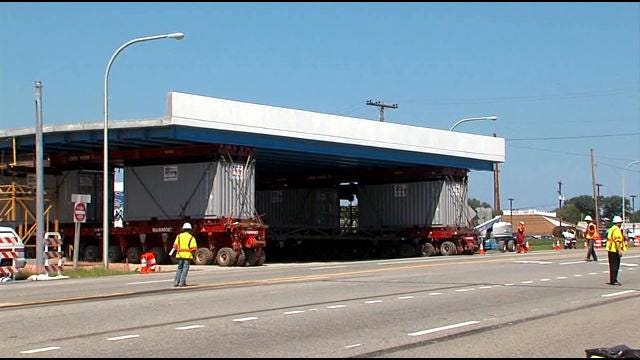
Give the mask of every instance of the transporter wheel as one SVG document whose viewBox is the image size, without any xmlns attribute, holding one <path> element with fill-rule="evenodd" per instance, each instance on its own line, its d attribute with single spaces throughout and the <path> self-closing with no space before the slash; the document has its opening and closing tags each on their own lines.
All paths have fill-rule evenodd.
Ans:
<svg viewBox="0 0 640 360">
<path fill-rule="evenodd" d="M 100 256 L 100 250 L 98 246 L 96 245 L 89 245 L 84 248 L 83 253 L 83 259 L 86 261 L 98 261 L 98 260 Z"/>
<path fill-rule="evenodd" d="M 163 247 L 158 246 L 156 247 L 152 247 L 150 250 L 154 255 L 157 264 L 164 264 L 166 260 L 167 255 Z"/>
<path fill-rule="evenodd" d="M 436 251 L 435 247 L 430 243 L 426 243 L 421 246 L 420 255 L 420 256 L 424 256 L 426 257 L 434 255 Z"/>
<path fill-rule="evenodd" d="M 224 247 L 219 250 L 216 257 L 217 264 L 221 266 L 229 266 L 235 263 L 236 257 L 235 253 L 232 248 Z"/>
<path fill-rule="evenodd" d="M 241 253 L 237 255 L 237 257 L 236 261 L 234 265 L 241 266 L 246 266 L 246 257 L 245 253 L 243 249 L 241 249 L 240 252 Z"/>
<path fill-rule="evenodd" d="M 138 246 L 134 246 L 129 248 L 128 248 L 126 252 L 126 256 L 128 263 L 139 264 L 140 262 L 140 258 L 142 254 L 142 248 Z"/>
<path fill-rule="evenodd" d="M 256 252 L 254 248 L 248 248 L 244 250 L 246 260 L 245 265 L 246 266 L 255 266 L 258 259 L 257 258 Z"/>
<path fill-rule="evenodd" d="M 109 247 L 109 251 L 108 255 L 109 259 L 109 262 L 116 263 L 114 262 L 119 262 L 123 259 L 123 255 L 119 245 L 112 245 L 110 246 Z"/>
<path fill-rule="evenodd" d="M 257 261 L 255 265 L 258 266 L 263 266 L 266 260 L 266 254 L 264 249 L 262 249 L 260 256 L 259 256 Z"/>
<path fill-rule="evenodd" d="M 211 250 L 207 248 L 201 247 L 203 248 L 198 248 L 195 253 L 194 256 L 193 260 L 195 265 L 209 265 L 212 261 L 214 256 Z"/>
<path fill-rule="evenodd" d="M 457 251 L 456 246 L 453 242 L 449 241 L 445 241 L 441 244 L 440 249 L 440 251 L 443 256 L 448 256 L 455 255 Z"/>
</svg>

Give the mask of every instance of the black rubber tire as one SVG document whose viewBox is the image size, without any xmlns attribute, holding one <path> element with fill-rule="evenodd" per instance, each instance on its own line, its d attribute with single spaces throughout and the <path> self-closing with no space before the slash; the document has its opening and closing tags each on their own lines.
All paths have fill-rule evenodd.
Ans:
<svg viewBox="0 0 640 360">
<path fill-rule="evenodd" d="M 197 249 L 194 255 L 193 261 L 195 265 L 210 265 L 214 258 L 213 253 L 210 249 L 202 247 Z"/>
<path fill-rule="evenodd" d="M 234 264 L 234 265 L 239 266 L 246 266 L 246 258 L 244 250 L 241 250 L 239 255 L 236 255 L 236 261 Z"/>
<path fill-rule="evenodd" d="M 167 255 L 163 247 L 157 246 L 156 247 L 152 247 L 150 250 L 154 255 L 156 262 L 156 264 L 164 264 L 166 260 Z"/>
<path fill-rule="evenodd" d="M 455 255 L 457 252 L 456 246 L 453 242 L 449 241 L 444 241 L 440 246 L 440 253 L 444 256 L 448 256 Z"/>
<path fill-rule="evenodd" d="M 130 263 L 135 264 L 139 264 L 140 262 L 140 258 L 142 254 L 142 248 L 139 246 L 133 246 L 129 248 L 128 248 L 126 252 L 126 258 L 129 264 Z"/>
<path fill-rule="evenodd" d="M 515 241 L 513 240 L 509 240 L 507 244 L 507 250 L 510 252 L 512 252 L 516 250 L 515 243 Z"/>
<path fill-rule="evenodd" d="M 100 258 L 101 253 L 99 247 L 96 245 L 87 245 L 83 250 L 83 259 L 86 261 L 98 261 Z"/>
<path fill-rule="evenodd" d="M 225 247 L 220 249 L 219 250 L 216 257 L 216 261 L 219 266 L 230 266 L 234 264 L 236 260 L 236 256 L 234 251 L 231 248 Z"/>
<path fill-rule="evenodd" d="M 398 250 L 399 255 L 401 258 L 414 257 L 417 255 L 416 252 L 415 246 L 414 246 L 410 244 L 401 244 Z"/>
<path fill-rule="evenodd" d="M 123 260 L 123 255 L 119 245 L 112 245 L 110 246 L 109 247 L 109 251 L 108 255 L 109 259 L 109 262 L 114 263 L 119 262 Z"/>
<path fill-rule="evenodd" d="M 421 246 L 420 255 L 420 256 L 424 256 L 426 257 L 434 255 L 436 252 L 436 250 L 432 243 L 426 243 Z"/>
<path fill-rule="evenodd" d="M 506 244 L 504 240 L 500 240 L 498 243 L 498 249 L 502 252 L 504 253 L 506 250 Z"/>
<path fill-rule="evenodd" d="M 244 250 L 246 260 L 245 265 L 246 266 L 255 266 L 258 259 L 256 253 L 255 249 L 251 248 L 249 250 L 249 248 Z"/>
</svg>

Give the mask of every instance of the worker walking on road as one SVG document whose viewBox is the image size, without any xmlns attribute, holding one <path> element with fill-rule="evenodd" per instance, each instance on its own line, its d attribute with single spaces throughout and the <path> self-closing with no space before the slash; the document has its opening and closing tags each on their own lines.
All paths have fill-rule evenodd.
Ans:
<svg viewBox="0 0 640 360">
<path fill-rule="evenodd" d="M 193 254 L 197 249 L 197 243 L 195 237 L 191 234 L 192 228 L 190 223 L 187 222 L 183 224 L 181 233 L 177 235 L 172 248 L 177 251 L 176 258 L 178 263 L 174 285 L 176 287 L 180 286 L 182 287 L 187 286 L 186 281 L 191 259 L 193 259 Z"/>
<path fill-rule="evenodd" d="M 608 253 L 610 280 L 607 284 L 612 285 L 622 285 L 617 279 L 622 253 L 627 250 L 626 244 L 621 229 L 622 221 L 621 217 L 616 215 L 613 219 L 614 225 L 609 229 L 606 247 Z"/>
<path fill-rule="evenodd" d="M 592 261 L 591 256 L 593 259 L 593 261 L 597 262 L 597 256 L 594 248 L 596 239 L 597 239 L 598 233 L 597 227 L 593 221 L 590 215 L 588 215 L 583 219 L 588 222 L 587 228 L 584 233 L 585 238 L 587 242 L 587 252 L 586 256 L 585 261 Z"/>
<path fill-rule="evenodd" d="M 526 252 L 525 243 L 525 225 L 524 221 L 520 221 L 517 229 L 516 236 L 516 243 L 517 253 L 524 252 L 522 253 Z"/>
</svg>

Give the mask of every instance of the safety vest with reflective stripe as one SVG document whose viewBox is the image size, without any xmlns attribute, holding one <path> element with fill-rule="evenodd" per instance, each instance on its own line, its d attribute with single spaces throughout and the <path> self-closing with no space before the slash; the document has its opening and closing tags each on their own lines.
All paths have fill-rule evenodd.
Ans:
<svg viewBox="0 0 640 360">
<path fill-rule="evenodd" d="M 594 223 L 590 223 L 587 227 L 587 228 L 584 235 L 585 235 L 585 239 L 590 240 L 594 240 L 598 237 L 596 236 L 597 232 L 597 229 L 595 224 Z"/>
<path fill-rule="evenodd" d="M 607 239 L 606 250 L 610 252 L 618 252 L 619 249 L 621 253 L 627 251 L 627 247 L 623 237 L 621 229 L 618 226 L 614 225 L 609 229 Z"/>
<path fill-rule="evenodd" d="M 192 259 L 193 257 L 192 252 L 196 251 L 197 247 L 197 243 L 194 236 L 187 232 L 182 232 L 177 236 L 175 241 L 173 247 L 177 251 L 176 258 L 181 259 Z"/>
</svg>

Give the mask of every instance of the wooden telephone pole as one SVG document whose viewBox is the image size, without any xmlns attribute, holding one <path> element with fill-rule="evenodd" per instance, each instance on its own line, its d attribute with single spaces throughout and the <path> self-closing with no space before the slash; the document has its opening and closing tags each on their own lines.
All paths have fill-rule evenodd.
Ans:
<svg viewBox="0 0 640 360">
<path fill-rule="evenodd" d="M 371 100 L 366 101 L 366 105 L 376 106 L 379 107 L 380 115 L 380 122 L 384 122 L 384 108 L 391 108 L 395 109 L 399 107 L 398 106 L 397 104 L 391 104 L 393 105 L 387 104 L 382 103 L 384 102 L 378 101 L 374 102 Z"/>
</svg>

